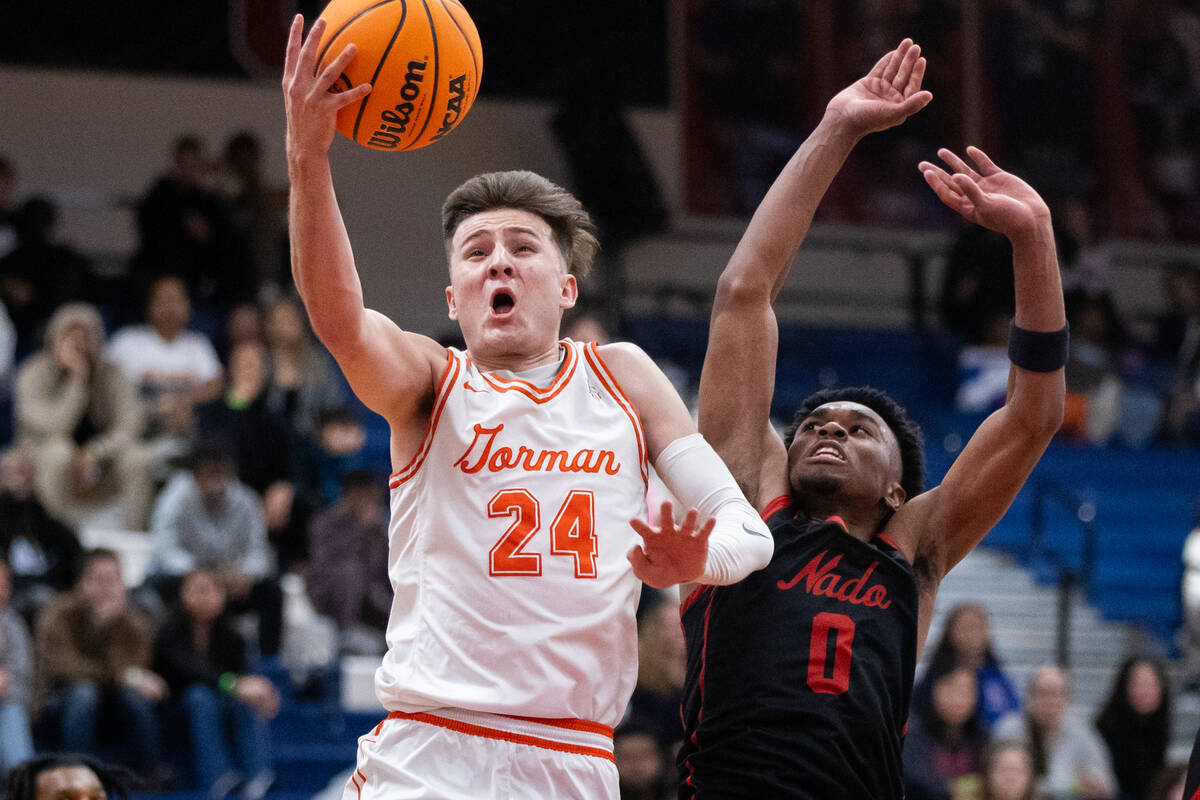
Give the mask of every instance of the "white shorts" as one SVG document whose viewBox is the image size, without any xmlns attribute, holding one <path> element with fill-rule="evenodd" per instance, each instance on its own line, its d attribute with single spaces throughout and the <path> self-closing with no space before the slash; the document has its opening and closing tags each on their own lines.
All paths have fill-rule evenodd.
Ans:
<svg viewBox="0 0 1200 800">
<path fill-rule="evenodd" d="M 412 798 L 456 800 L 619 800 L 618 773 L 613 759 L 612 730 L 596 723 L 573 720 L 538 720 L 451 709 L 440 709 L 429 713 L 394 712 L 358 742 L 357 768 L 343 791 L 343 800 L 405 800 Z"/>
</svg>

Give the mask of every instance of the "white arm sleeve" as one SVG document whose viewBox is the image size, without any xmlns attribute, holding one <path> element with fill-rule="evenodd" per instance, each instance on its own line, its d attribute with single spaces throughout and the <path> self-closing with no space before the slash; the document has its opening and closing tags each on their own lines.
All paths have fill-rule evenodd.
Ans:
<svg viewBox="0 0 1200 800">
<path fill-rule="evenodd" d="M 744 496 L 727 467 L 701 434 L 697 433 L 674 440 L 662 451 L 654 465 L 656 471 L 672 494 L 687 508 L 696 508 L 702 525 L 710 516 L 717 520 L 708 542 L 708 553 L 705 572 L 695 581 L 702 584 L 725 585 L 738 582 L 751 573 L 766 566 L 773 554 L 774 542 L 767 526 Z"/>
</svg>

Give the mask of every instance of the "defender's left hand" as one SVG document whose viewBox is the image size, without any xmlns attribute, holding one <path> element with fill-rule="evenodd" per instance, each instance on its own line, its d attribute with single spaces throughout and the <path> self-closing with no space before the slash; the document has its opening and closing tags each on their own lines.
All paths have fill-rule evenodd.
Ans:
<svg viewBox="0 0 1200 800">
<path fill-rule="evenodd" d="M 695 509 L 689 511 L 682 524 L 676 528 L 671 502 L 664 502 L 661 507 L 658 528 L 652 527 L 639 519 L 631 519 L 630 524 L 643 540 L 643 544 L 632 547 L 627 555 L 636 576 L 650 586 L 661 589 L 680 583 L 692 582 L 704 573 L 708 552 L 708 539 L 717 520 L 711 518 L 697 528 L 698 514 Z"/>
<path fill-rule="evenodd" d="M 884 55 L 875 65 L 869 73 L 834 96 L 827 105 L 826 113 L 848 125 L 859 135 L 885 130 L 901 123 L 931 101 L 932 93 L 921 88 L 927 61 L 920 55 L 921 49 L 909 39 L 904 39 L 896 49 Z"/>
<path fill-rule="evenodd" d="M 1035 190 L 1021 179 L 1002 170 L 978 147 L 967 147 L 967 153 L 978 168 L 971 167 L 958 156 L 946 148 L 939 149 L 938 156 L 953 170 L 953 174 L 927 161 L 920 162 L 919 168 L 927 182 L 943 203 L 967 219 L 1013 239 L 1050 222 L 1050 212 L 1045 202 Z"/>
</svg>

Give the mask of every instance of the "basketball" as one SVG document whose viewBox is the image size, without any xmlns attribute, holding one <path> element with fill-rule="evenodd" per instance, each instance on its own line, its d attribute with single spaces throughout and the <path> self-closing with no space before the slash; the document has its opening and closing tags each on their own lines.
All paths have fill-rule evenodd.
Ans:
<svg viewBox="0 0 1200 800">
<path fill-rule="evenodd" d="M 318 47 L 318 73 L 351 42 L 358 48 L 355 57 L 335 84 L 334 91 L 343 91 L 366 82 L 373 88 L 363 100 L 340 109 L 336 125 L 341 134 L 366 147 L 387 151 L 413 150 L 439 141 L 462 121 L 477 96 L 482 66 L 482 51 L 476 27 L 459 0 L 331 0 L 320 15 L 327 23 Z"/>
</svg>

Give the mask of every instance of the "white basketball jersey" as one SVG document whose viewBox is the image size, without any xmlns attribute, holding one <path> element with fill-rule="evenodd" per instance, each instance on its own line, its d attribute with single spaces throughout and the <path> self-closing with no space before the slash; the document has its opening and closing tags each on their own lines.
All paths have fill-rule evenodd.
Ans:
<svg viewBox="0 0 1200 800">
<path fill-rule="evenodd" d="M 445 707 L 542 718 L 573 718 L 617 725 L 636 683 L 637 647 L 634 613 L 640 588 L 625 555 L 638 538 L 628 523 L 631 517 L 644 517 L 648 458 L 638 416 L 592 344 L 561 341 L 562 364 L 545 387 L 505 372 L 480 373 L 466 353 L 450 348 L 425 437 L 412 461 L 391 477 L 389 575 L 395 594 L 387 631 L 388 650 L 376 675 L 376 692 L 386 709 L 413 712 Z"/>
</svg>

